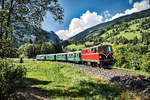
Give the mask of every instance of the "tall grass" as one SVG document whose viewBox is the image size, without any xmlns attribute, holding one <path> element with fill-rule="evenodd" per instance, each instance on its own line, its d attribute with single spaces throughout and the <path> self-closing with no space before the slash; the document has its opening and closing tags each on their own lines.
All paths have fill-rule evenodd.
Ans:
<svg viewBox="0 0 150 100">
<path fill-rule="evenodd" d="M 50 62 L 26 62 L 22 64 L 22 65 L 26 66 L 27 70 L 27 75 L 25 79 L 24 80 L 24 85 L 26 86 L 37 87 L 46 94 L 51 98 L 49 99 L 60 100 L 70 100 L 74 99 L 79 100 L 122 100 L 120 99 L 125 100 L 125 98 L 130 98 L 126 100 L 134 100 L 136 96 L 134 92 L 135 97 L 129 93 L 129 94 L 125 96 L 124 94 L 125 92 L 123 91 L 125 90 L 120 87 L 113 84 L 111 84 L 94 76 L 89 73 L 70 66 L 70 65 L 60 63 Z M 126 91 L 131 92 L 133 91 L 126 90 Z"/>
</svg>

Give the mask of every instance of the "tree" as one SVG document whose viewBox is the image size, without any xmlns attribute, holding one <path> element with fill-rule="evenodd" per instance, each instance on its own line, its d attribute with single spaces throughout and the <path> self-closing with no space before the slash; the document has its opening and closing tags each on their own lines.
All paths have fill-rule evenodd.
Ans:
<svg viewBox="0 0 150 100">
<path fill-rule="evenodd" d="M 18 57 L 17 47 L 16 49 L 14 46 L 14 44 L 15 42 L 9 39 L 0 39 L 0 58 L 9 57 L 13 58 L 14 57 Z"/>
<path fill-rule="evenodd" d="M 47 43 L 43 43 L 41 47 L 41 53 L 44 54 L 49 54 L 54 53 L 55 50 L 52 44 L 53 43 L 48 42 Z"/>
<path fill-rule="evenodd" d="M 56 38 L 53 44 L 53 45 L 55 49 L 55 53 L 59 53 L 62 52 L 62 46 Z"/>
<path fill-rule="evenodd" d="M 27 44 L 25 48 L 24 47 L 25 56 L 29 57 L 30 58 L 34 57 L 35 55 L 35 48 L 34 44 Z"/>
<path fill-rule="evenodd" d="M 129 42 L 128 39 L 123 36 L 120 36 L 118 39 L 119 43 L 127 44 Z"/>
<path fill-rule="evenodd" d="M 33 43 L 32 39 L 29 39 L 29 43 L 32 44 Z"/>
<path fill-rule="evenodd" d="M 134 45 L 138 43 L 138 38 L 136 37 L 138 36 L 134 37 L 133 42 Z"/>
<path fill-rule="evenodd" d="M 147 45 L 150 44 L 150 32 L 146 32 L 141 34 L 142 42 Z"/>
<path fill-rule="evenodd" d="M 0 7 L 1 5 L 0 12 L 1 13 L 0 16 L 1 23 L 0 28 L 0 39 L 4 38 L 2 37 L 8 38 L 9 33 L 10 34 L 12 34 L 13 31 L 12 28 L 15 28 L 15 24 L 13 23 L 17 23 L 21 22 L 28 30 L 32 24 L 35 27 L 40 27 L 42 20 L 43 22 L 43 18 L 46 14 L 46 11 L 50 11 L 53 15 L 54 20 L 61 22 L 62 22 L 63 18 L 63 10 L 61 6 L 59 5 L 58 0 L 0 0 Z"/>
</svg>

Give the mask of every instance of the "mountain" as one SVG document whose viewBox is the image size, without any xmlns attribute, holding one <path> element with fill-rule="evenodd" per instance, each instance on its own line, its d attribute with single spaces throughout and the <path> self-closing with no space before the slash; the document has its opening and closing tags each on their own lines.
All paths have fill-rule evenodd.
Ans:
<svg viewBox="0 0 150 100">
<path fill-rule="evenodd" d="M 35 40 L 35 39 L 42 42 L 46 42 L 51 41 L 49 42 L 53 42 L 57 39 L 60 43 L 62 41 L 55 32 L 52 31 L 48 32 L 44 30 L 41 28 L 36 28 L 31 25 L 26 26 L 29 28 L 26 28 L 22 23 L 19 23 L 15 24 L 14 36 L 15 35 L 16 37 L 16 41 L 18 42 L 17 46 L 19 46 L 32 41 L 33 43 Z"/>
<path fill-rule="evenodd" d="M 112 26 L 116 24 L 119 24 L 123 22 L 128 22 L 133 20 L 142 18 L 150 16 L 150 9 L 149 9 L 139 12 L 134 13 L 129 15 L 123 16 L 111 21 L 105 23 L 99 24 L 93 27 L 87 29 L 68 39 L 69 41 L 73 41 L 78 40 L 89 37 L 90 36 L 94 36 L 95 34 L 99 35 L 97 34 L 103 34 L 104 32 L 105 31 L 111 27 Z"/>
<path fill-rule="evenodd" d="M 57 39 L 60 43 L 62 41 L 56 33 L 52 31 L 48 32 L 49 37 L 49 41 L 53 42 Z"/>
<path fill-rule="evenodd" d="M 150 42 L 150 9 L 147 10 L 139 12 L 129 15 L 118 18 L 109 22 L 103 23 L 90 28 L 85 30 L 63 42 L 64 45 L 66 50 L 70 50 L 71 51 L 76 50 L 80 50 L 85 48 L 88 47 L 101 44 L 110 44 L 108 45 L 117 44 L 136 44 L 140 43 L 145 44 L 149 44 Z"/>
</svg>

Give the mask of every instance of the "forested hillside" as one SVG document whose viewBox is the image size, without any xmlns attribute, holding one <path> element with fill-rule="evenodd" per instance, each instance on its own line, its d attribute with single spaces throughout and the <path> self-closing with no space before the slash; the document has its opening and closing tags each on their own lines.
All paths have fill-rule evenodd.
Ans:
<svg viewBox="0 0 150 100">
<path fill-rule="evenodd" d="M 147 44 L 149 43 L 149 40 L 147 36 L 149 34 L 150 28 L 150 9 L 140 12 L 125 16 L 119 18 L 112 21 L 95 26 L 86 30 L 71 38 L 67 41 L 64 41 L 65 46 L 68 44 L 72 44 L 67 47 L 68 49 L 73 48 L 71 49 L 77 50 L 82 49 L 89 46 L 101 44 L 103 43 L 108 44 L 113 44 L 114 42 L 121 43 L 125 44 L 135 42 L 139 40 L 139 42 L 143 42 Z M 142 38 L 147 37 L 147 39 L 145 40 Z"/>
<path fill-rule="evenodd" d="M 72 51 L 81 50 L 87 47 L 103 44 L 107 44 L 112 45 L 114 53 L 115 62 L 115 66 L 119 67 L 128 68 L 136 70 L 150 71 L 149 68 L 150 70 L 150 9 L 130 15 L 122 17 L 110 22 L 95 26 L 84 31 L 73 37 L 68 41 L 64 41 L 64 49 L 68 51 Z M 83 35 L 84 37 L 84 38 L 82 37 Z M 143 13 L 143 17 L 142 15 Z"/>
</svg>

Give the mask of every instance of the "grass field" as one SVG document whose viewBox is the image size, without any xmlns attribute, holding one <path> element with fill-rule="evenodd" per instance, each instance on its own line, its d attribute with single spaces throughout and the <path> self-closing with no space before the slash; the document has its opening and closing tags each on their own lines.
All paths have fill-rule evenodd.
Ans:
<svg viewBox="0 0 150 100">
<path fill-rule="evenodd" d="M 128 69 L 126 68 L 118 67 L 114 66 L 113 68 L 115 69 L 119 69 L 132 72 L 135 72 L 139 74 L 145 75 L 149 75 L 150 77 L 150 73 L 149 72 L 145 72 L 141 70 Z"/>
<path fill-rule="evenodd" d="M 60 63 L 50 62 L 41 62 L 32 61 L 28 62 L 25 62 L 21 65 L 24 65 L 27 69 L 27 74 L 23 82 L 25 86 L 41 88 L 39 89 L 44 92 L 51 100 L 97 100 L 143 100 L 141 95 L 140 97 L 136 92 L 130 91 L 132 90 L 123 89 L 120 87 L 113 84 L 111 84 L 91 74 L 84 71 L 80 71 L 79 69 L 72 67 L 69 65 Z"/>
</svg>

